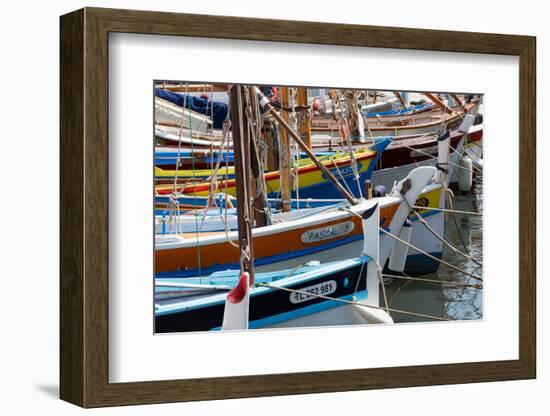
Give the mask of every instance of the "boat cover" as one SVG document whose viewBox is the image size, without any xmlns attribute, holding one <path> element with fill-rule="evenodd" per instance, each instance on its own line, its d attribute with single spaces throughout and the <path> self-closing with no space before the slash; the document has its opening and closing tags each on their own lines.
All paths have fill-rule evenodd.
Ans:
<svg viewBox="0 0 550 416">
<path fill-rule="evenodd" d="M 406 115 L 414 112 L 415 111 L 421 111 L 429 108 L 434 105 L 430 103 L 424 103 L 426 104 L 414 105 L 404 108 L 395 109 L 384 111 L 380 111 L 378 112 L 374 111 L 366 114 L 368 118 L 373 117 L 391 115 Z"/>
<path fill-rule="evenodd" d="M 213 127 L 216 129 L 223 129 L 223 124 L 228 112 L 228 105 L 222 102 L 212 101 L 201 97 L 177 93 L 159 88 L 155 88 L 155 95 L 172 103 L 180 107 L 185 107 L 202 114 L 209 116 L 213 115 Z"/>
</svg>

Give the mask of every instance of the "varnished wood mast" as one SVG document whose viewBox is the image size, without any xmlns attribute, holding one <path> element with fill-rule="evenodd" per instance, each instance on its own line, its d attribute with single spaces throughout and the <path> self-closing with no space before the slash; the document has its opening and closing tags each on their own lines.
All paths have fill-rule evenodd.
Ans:
<svg viewBox="0 0 550 416">
<path fill-rule="evenodd" d="M 279 146 L 279 169 L 281 200 L 281 207 L 283 212 L 289 212 L 291 209 L 291 190 L 292 186 L 291 179 L 292 152 L 289 134 L 289 129 L 283 128 L 279 130 L 280 137 Z M 289 88 L 285 87 L 281 87 L 279 97 L 282 108 L 288 108 L 290 105 L 289 93 L 290 94 Z M 282 110 L 280 115 L 275 111 L 271 113 L 274 118 L 288 127 L 289 115 L 287 111 Z"/>
<path fill-rule="evenodd" d="M 234 151 L 234 160 L 236 183 L 237 190 L 236 195 L 237 200 L 238 226 L 239 249 L 241 254 L 240 261 L 241 273 L 248 272 L 250 276 L 251 281 L 254 281 L 253 249 L 252 228 L 253 217 L 250 194 L 251 188 L 250 181 L 251 183 L 250 142 L 251 140 L 244 116 L 246 111 L 245 104 L 245 97 L 247 93 L 243 86 L 232 86 L 230 90 L 231 120 L 231 129 L 233 137 Z"/>
</svg>

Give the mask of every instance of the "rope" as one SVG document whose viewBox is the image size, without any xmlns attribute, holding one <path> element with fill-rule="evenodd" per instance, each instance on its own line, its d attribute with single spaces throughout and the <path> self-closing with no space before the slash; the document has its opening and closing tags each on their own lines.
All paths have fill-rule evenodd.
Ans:
<svg viewBox="0 0 550 416">
<path fill-rule="evenodd" d="M 461 255 L 471 261 L 481 266 L 483 265 L 481 263 L 470 255 L 471 254 L 466 254 L 456 248 L 449 243 L 433 229 L 421 215 L 415 210 L 413 210 L 411 206 L 405 198 L 404 200 L 408 206 L 411 211 L 418 219 L 428 230 L 432 234 L 439 240 L 442 242 L 454 252 Z"/>
<path fill-rule="evenodd" d="M 220 213 L 220 217 L 224 225 L 224 230 L 226 239 L 229 244 L 234 247 L 238 249 L 239 245 L 231 240 L 229 236 L 228 219 L 228 208 L 227 210 L 228 202 L 228 183 L 227 178 L 223 183 L 224 187 L 225 203 L 224 217 L 221 216 L 221 210 Z M 226 158 L 225 166 L 226 174 L 227 175 L 229 171 L 229 158 Z M 226 119 L 228 131 L 231 124 L 229 116 L 229 111 Z M 229 146 L 229 136 L 227 133 L 226 140 Z"/>
<path fill-rule="evenodd" d="M 369 135 L 368 137 L 371 142 L 372 145 L 376 144 L 375 143 L 374 136 L 368 124 L 368 122 L 367 118 L 363 112 L 363 111 L 360 110 L 360 113 L 363 119 L 365 127 L 367 128 L 367 131 Z"/>
<path fill-rule="evenodd" d="M 198 274 L 200 278 L 202 274 L 201 271 L 200 241 L 199 234 L 197 230 L 196 235 L 197 258 L 198 270 Z M 197 183 L 195 173 L 195 159 L 193 156 L 192 161 L 192 168 L 194 180 L 194 186 L 196 189 Z M 188 111 L 189 117 L 189 124 L 190 136 L 192 137 L 193 130 L 192 127 L 192 115 L 190 110 Z M 185 108 L 186 101 L 189 94 L 189 85 L 190 84 L 186 83 L 186 93 L 185 97 L 184 108 Z M 198 230 L 198 218 L 195 214 L 195 229 Z M 192 139 L 191 144 L 191 148 L 193 154 L 194 151 L 194 142 Z M 176 169 L 176 176 L 174 182 L 175 184 L 177 181 L 178 172 Z M 202 283 L 202 280 L 199 281 Z M 181 138 L 180 141 L 181 144 Z"/>
<path fill-rule="evenodd" d="M 453 150 L 453 152 L 457 153 L 461 160 L 464 160 L 464 155 L 457 151 L 454 147 L 449 144 L 449 148 Z M 472 168 L 480 174 L 482 174 L 482 171 L 474 165 L 472 163 Z"/>
<path fill-rule="evenodd" d="M 256 283 L 257 286 L 269 287 L 269 288 L 281 290 L 292 293 L 299 293 L 310 297 L 314 297 L 326 300 L 329 300 L 347 304 L 360 306 L 375 309 L 382 310 L 386 311 L 386 308 L 362 303 L 354 301 L 350 301 L 343 299 L 335 298 L 327 296 L 317 294 L 313 294 L 308 292 L 297 289 L 292 289 L 266 283 Z M 387 312 L 397 313 L 407 315 L 431 319 L 441 321 L 451 321 L 451 319 L 444 318 L 423 314 L 395 309 L 391 308 L 387 308 Z"/>
<path fill-rule="evenodd" d="M 336 169 L 341 179 L 342 179 L 343 185 L 345 185 L 347 191 L 351 194 L 353 194 L 342 173 L 341 172 L 337 163 L 334 159 L 332 162 Z"/>
<path fill-rule="evenodd" d="M 262 202 L 263 204 L 263 209 L 259 210 L 253 204 L 252 209 L 256 212 L 261 212 L 265 215 L 267 224 L 272 224 L 272 217 L 271 210 L 266 201 L 266 189 L 264 173 L 262 166 L 262 161 L 260 156 L 260 152 L 258 147 L 260 131 L 261 131 L 260 124 L 261 118 L 255 118 L 259 116 L 259 105 L 257 101 L 254 110 L 252 107 L 248 94 L 245 94 L 246 110 L 245 115 L 247 127 L 251 140 L 250 144 L 254 147 L 254 152 L 256 157 L 256 161 L 258 165 L 258 177 L 255 181 L 256 185 L 256 193 L 255 198 L 263 194 Z M 254 112 L 254 117 L 253 116 L 253 110 Z"/>
<path fill-rule="evenodd" d="M 433 155 L 416 148 L 401 143 L 400 145 L 411 150 L 419 153 L 432 159 L 437 160 L 437 157 Z M 445 163 L 441 163 L 440 165 L 448 165 L 452 166 L 471 172 L 473 172 L 473 170 L 464 167 L 449 161 Z M 459 152 L 458 152 L 453 148 L 449 145 L 450 148 L 456 153 L 460 156 L 462 157 Z"/>
<path fill-rule="evenodd" d="M 479 284 L 473 284 L 475 285 L 465 283 L 434 279 L 422 278 L 408 276 L 404 276 L 391 274 L 382 274 L 383 277 L 388 277 L 394 279 L 403 279 L 413 281 L 419 281 L 431 283 L 437 283 L 447 285 L 460 286 L 469 287 L 477 289 L 482 289 L 483 286 Z"/>
<path fill-rule="evenodd" d="M 357 162 L 354 154 L 352 145 L 349 133 L 346 138 L 347 138 L 348 150 L 349 154 L 350 162 L 353 172 L 358 189 L 358 192 L 361 199 L 363 199 L 362 187 L 359 179 L 360 177 L 358 170 Z"/>
<path fill-rule="evenodd" d="M 469 251 L 467 246 L 463 238 L 462 233 L 461 233 L 457 222 L 454 213 L 451 213 L 452 218 L 454 223 L 462 245 L 466 252 L 469 254 Z M 445 187 L 445 191 L 448 197 L 448 201 L 451 208 L 452 211 L 453 209 L 453 199 L 454 195 L 452 191 L 449 188 Z"/>
<path fill-rule="evenodd" d="M 299 167 L 300 149 L 295 141 L 291 141 L 291 157 L 292 165 L 290 171 L 292 183 L 292 189 L 294 190 L 296 199 L 297 206 L 299 209 Z M 296 111 L 296 93 L 297 93 L 295 88 L 289 88 L 289 103 L 291 107 L 291 111 L 289 115 L 289 124 L 294 131 L 298 131 L 298 119 Z"/>
<path fill-rule="evenodd" d="M 461 210 L 447 209 L 431 207 L 427 207 L 412 205 L 411 207 L 414 209 L 424 210 L 428 210 L 444 212 L 455 213 L 469 215 L 474 215 L 481 216 L 484 214 L 481 212 L 463 211 Z"/>
<path fill-rule="evenodd" d="M 399 287 L 397 289 L 393 294 L 390 299 L 390 305 L 393 305 L 393 302 L 395 298 L 399 295 L 399 293 L 413 282 L 412 280 L 407 280 Z"/>
<path fill-rule="evenodd" d="M 448 165 L 453 166 L 457 168 L 465 170 L 473 173 L 473 170 L 471 169 L 469 169 L 459 165 L 452 162 L 447 162 L 445 163 L 439 163 L 440 166 Z M 472 167 L 474 167 L 473 164 Z"/>
<path fill-rule="evenodd" d="M 481 277 L 467 271 L 463 270 L 458 267 L 451 264 L 432 255 L 424 251 L 401 239 L 385 229 L 380 227 L 381 231 L 386 234 L 405 245 L 434 260 L 448 267 L 465 274 L 479 281 L 484 281 Z"/>
<path fill-rule="evenodd" d="M 375 265 L 377 269 L 377 274 L 379 281 L 380 285 L 382 286 L 382 290 L 385 308 L 388 313 L 388 308 L 389 306 L 385 288 L 385 285 L 383 281 L 382 272 L 382 268 L 378 262 L 373 258 L 371 256 L 371 260 Z"/>
<path fill-rule="evenodd" d="M 201 222 L 200 228 L 196 231 L 199 232 L 201 231 L 207 216 L 208 210 L 208 204 L 213 203 L 220 213 L 221 217 L 221 212 L 214 197 L 213 196 L 216 192 L 218 188 L 218 174 L 221 164 L 223 151 L 225 147 L 226 139 L 228 136 L 230 123 L 227 115 L 223 125 L 223 135 L 221 144 L 219 148 L 218 157 L 215 167 L 212 165 L 213 171 L 209 188 L 209 193 L 207 202 Z M 228 169 L 226 169 L 225 183 L 227 183 L 227 177 Z M 227 200 L 225 209 L 227 210 Z"/>
</svg>

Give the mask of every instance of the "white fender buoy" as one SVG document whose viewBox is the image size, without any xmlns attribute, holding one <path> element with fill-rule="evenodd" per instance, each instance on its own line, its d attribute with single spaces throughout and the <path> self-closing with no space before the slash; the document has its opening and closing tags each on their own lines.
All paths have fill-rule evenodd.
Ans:
<svg viewBox="0 0 550 416">
<path fill-rule="evenodd" d="M 353 311 L 363 320 L 370 324 L 390 324 L 394 323 L 393 319 L 389 313 L 382 309 L 377 309 L 369 307 L 366 302 L 359 302 L 359 303 L 351 305 Z M 366 306 L 361 306 L 362 303 Z"/>
<path fill-rule="evenodd" d="M 388 267 L 391 271 L 401 273 L 404 271 L 405 265 L 407 259 L 408 251 L 408 246 L 400 241 L 396 241 L 390 255 L 389 263 Z M 398 236 L 399 238 L 407 243 L 411 243 L 410 242 L 412 231 L 412 223 L 408 218 L 402 227 Z"/>
<path fill-rule="evenodd" d="M 250 278 L 249 273 L 245 272 L 241 276 L 237 284 L 227 295 L 225 305 L 222 327 L 223 330 L 237 330 L 248 329 L 249 317 L 249 298 Z"/>
<path fill-rule="evenodd" d="M 459 164 L 460 168 L 458 174 L 458 184 L 459 190 L 463 192 L 467 192 L 471 190 L 472 186 L 473 170 L 473 166 L 472 159 L 468 156 L 464 156 L 461 160 Z"/>
</svg>

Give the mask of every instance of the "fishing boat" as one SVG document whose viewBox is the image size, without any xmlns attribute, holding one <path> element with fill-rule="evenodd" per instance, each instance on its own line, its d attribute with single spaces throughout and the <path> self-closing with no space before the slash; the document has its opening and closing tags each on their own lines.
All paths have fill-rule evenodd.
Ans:
<svg viewBox="0 0 550 416">
<path fill-rule="evenodd" d="M 323 311 L 330 310 L 339 306 L 338 302 L 300 295 L 298 291 L 315 291 L 337 299 L 362 301 L 367 298 L 366 281 L 366 273 L 361 271 L 364 267 L 365 258 L 360 258 L 321 264 L 311 262 L 296 270 L 292 269 L 256 274 L 255 282 L 272 284 L 290 291 L 262 286 L 253 287 L 250 291 L 249 329 L 264 328 Z M 218 330 L 222 328 L 226 298 L 231 289 L 238 284 L 239 269 L 213 273 L 207 278 L 191 279 L 202 283 L 194 285 L 189 284 L 186 279 L 155 280 L 155 333 Z"/>
<path fill-rule="evenodd" d="M 434 107 L 433 104 L 423 103 L 424 104 L 413 105 L 402 107 L 395 108 L 383 111 L 378 111 L 375 109 L 370 109 L 363 107 L 362 109 L 365 114 L 368 118 L 390 116 L 398 116 L 416 114 L 423 112 L 431 111 Z"/>
<path fill-rule="evenodd" d="M 160 146 L 155 146 L 154 165 L 163 169 L 174 170 L 177 168 L 186 169 L 212 169 L 219 161 L 224 165 L 229 164 L 233 165 L 234 161 L 234 155 L 232 150 L 223 150 L 219 149 L 215 150 L 205 149 L 195 149 L 184 146 L 179 148 L 171 146 Z"/>
<path fill-rule="evenodd" d="M 393 323 L 391 316 L 379 306 L 379 279 L 377 266 L 379 259 L 378 240 L 379 207 L 376 203 L 372 208 L 364 213 L 362 220 L 365 237 L 362 255 L 356 258 L 328 262 L 310 261 L 299 267 L 255 274 L 252 282 L 247 274 L 242 275 L 238 269 L 215 272 L 207 276 L 181 279 L 155 279 L 155 333 L 240 329 L 250 329 L 276 327 L 381 323 Z"/>
<path fill-rule="evenodd" d="M 358 134 L 367 138 L 371 137 L 402 136 L 415 136 L 423 134 L 436 134 L 443 124 L 450 129 L 454 129 L 459 125 L 466 114 L 477 111 L 478 106 L 477 102 L 462 103 L 452 109 L 431 95 L 438 105 L 426 111 L 416 112 L 405 114 L 389 115 L 374 117 L 361 116 L 359 120 L 360 126 Z M 341 139 L 341 127 L 338 121 L 332 118 L 313 117 L 311 121 L 311 128 L 312 140 L 316 146 L 326 146 L 336 139 Z M 365 139 L 357 136 L 354 140 Z"/>
<path fill-rule="evenodd" d="M 155 122 L 161 125 L 178 127 L 184 119 L 186 126 L 196 132 L 206 133 L 213 123 L 208 116 L 200 114 L 186 108 L 180 107 L 168 101 L 158 97 L 155 97 Z"/>
<path fill-rule="evenodd" d="M 352 155 L 340 153 L 323 157 L 320 162 L 329 169 L 342 185 L 346 187 L 357 197 L 361 196 L 364 181 L 370 178 L 375 167 L 377 158 L 391 141 L 387 139 L 379 141 L 370 148 L 363 148 Z M 302 159 L 296 169 L 297 182 L 300 187 L 292 191 L 292 197 L 309 198 L 333 198 L 341 196 L 339 192 L 319 166 L 306 159 Z M 173 193 L 178 193 L 186 195 L 207 196 L 218 191 L 234 196 L 236 195 L 236 179 L 223 179 L 214 184 L 207 181 L 203 182 L 196 178 L 192 171 L 181 175 L 186 175 L 183 179 L 187 179 L 187 183 L 181 186 L 165 185 L 159 185 L 155 187 L 155 195 L 169 195 Z M 281 182 L 281 171 L 273 171 L 264 174 L 267 193 L 268 197 L 279 197 Z M 173 182 L 173 177 L 168 173 L 165 178 L 167 182 Z M 224 167 L 218 171 L 223 174 Z"/>
<path fill-rule="evenodd" d="M 178 196 L 158 197 L 155 219 L 155 233 L 161 235 L 194 233 L 235 231 L 237 227 L 237 212 L 235 199 L 224 194 L 218 194 L 210 199 L 213 207 L 204 209 L 208 203 L 209 197 Z M 411 275 L 421 275 L 435 272 L 439 266 L 439 262 L 435 259 L 441 259 L 443 254 L 443 243 L 432 235 L 416 216 L 411 213 L 408 218 L 411 222 L 412 228 L 410 243 L 423 252 L 429 253 L 431 258 L 412 248 L 408 251 L 404 272 Z M 348 207 L 349 203 L 344 199 L 310 199 L 291 200 L 291 211 L 285 212 L 281 211 L 281 199 L 268 199 L 273 223 L 281 223 L 308 217 L 312 215 Z M 444 235 L 445 221 L 445 213 L 437 210 L 445 207 L 445 195 L 442 185 L 433 183 L 426 186 L 415 201 L 413 206 L 422 207 L 415 210 L 431 228 L 440 235 Z M 170 204 L 170 198 L 174 203 Z"/>
<path fill-rule="evenodd" d="M 234 231 L 238 228 L 237 215 L 238 210 L 236 199 L 225 194 L 216 194 L 211 198 L 205 197 L 179 196 L 163 197 L 162 201 L 167 201 L 172 197 L 172 205 L 168 202 L 158 204 L 155 216 L 155 234 L 175 234 L 180 233 Z M 324 199 L 292 199 L 291 204 L 291 211 L 281 211 L 281 200 L 277 198 L 269 198 L 268 202 L 272 217 L 272 222 L 276 223 L 292 221 L 326 211 L 331 211 L 349 206 L 349 202 L 342 198 Z M 437 184 L 429 184 L 424 188 L 415 202 L 416 207 L 420 204 L 428 208 L 439 208 L 442 187 Z M 430 214 L 427 210 L 417 211 L 426 217 Z M 189 209 L 188 206 L 192 205 L 195 200 L 199 200 L 194 207 L 199 209 Z M 209 199 L 211 206 L 207 206 Z"/>
<path fill-rule="evenodd" d="M 422 167 L 414 170 L 403 180 L 396 185 L 389 196 L 364 200 L 346 207 L 337 206 L 332 209 L 294 220 L 252 229 L 254 244 L 254 265 L 258 271 L 270 271 L 293 267 L 308 262 L 314 255 L 316 260 L 323 262 L 360 256 L 363 237 L 361 219 L 362 214 L 376 204 L 380 204 L 380 226 L 392 232 L 400 229 L 410 212 L 409 206 L 414 204 L 425 185 L 431 180 L 437 170 L 432 167 Z M 189 277 L 206 274 L 235 267 L 239 261 L 240 253 L 234 242 L 237 241 L 237 231 L 226 231 L 157 235 L 155 239 L 155 268 L 157 277 Z M 383 235 L 380 245 L 383 259 L 387 258 L 394 242 Z M 406 192 L 402 187 L 410 187 Z"/>
<path fill-rule="evenodd" d="M 412 169 L 417 166 L 435 166 L 437 158 L 437 145 L 438 133 L 426 135 L 392 137 L 391 142 L 378 157 L 375 170 L 372 174 L 372 182 L 377 185 L 383 185 L 390 188 L 395 181 L 403 177 Z M 224 166 L 219 173 L 223 176 L 229 168 L 232 172 L 232 167 L 226 168 L 226 166 L 233 163 L 234 159 L 232 150 L 211 150 L 207 149 L 185 150 L 169 147 L 156 148 L 155 159 L 156 165 L 163 168 L 167 172 L 157 175 L 157 183 L 172 183 L 173 176 L 168 170 L 174 170 L 176 165 L 180 167 L 179 176 L 193 176 L 207 178 L 212 176 L 212 167 L 219 162 Z M 452 150 L 449 156 L 449 166 L 451 171 L 450 184 L 458 181 L 456 169 L 464 152 L 479 166 L 481 162 L 483 130 L 482 125 L 472 125 L 475 119 L 475 113 L 466 116 L 458 128 L 450 131 L 450 139 L 449 144 Z M 335 140 L 328 146 L 320 146 L 314 147 L 315 153 L 322 159 L 349 154 L 349 146 L 340 140 Z M 355 144 L 351 147 L 353 152 L 363 151 L 367 147 L 363 144 Z M 303 151 L 300 155 L 300 164 L 306 163 L 307 156 Z M 193 169 L 197 170 L 196 175 L 192 174 Z"/>
<path fill-rule="evenodd" d="M 184 127 L 178 127 L 174 125 L 166 125 L 156 124 L 154 132 L 157 144 L 167 147 L 170 147 L 184 151 L 216 150 L 222 148 L 223 134 L 221 130 L 207 130 L 206 126 L 203 131 L 199 130 L 193 130 L 188 128 L 189 122 L 184 120 Z M 232 142 L 227 146 L 232 149 Z"/>
<path fill-rule="evenodd" d="M 371 179 L 373 184 L 388 187 L 408 173 L 413 168 L 419 166 L 436 166 L 438 162 L 438 142 L 441 138 L 441 134 L 402 139 L 395 138 L 383 154 L 378 158 L 376 170 L 374 171 Z M 475 115 L 468 115 L 457 129 L 448 134 L 449 150 L 448 160 L 445 162 L 448 169 L 448 183 L 458 182 L 458 172 L 461 168 L 459 166 L 466 148 L 481 145 L 484 130 L 479 126 L 472 126 Z"/>
<path fill-rule="evenodd" d="M 210 167 L 200 168 L 198 163 L 194 164 L 191 169 L 164 169 L 156 165 L 155 168 L 155 184 L 161 184 L 166 183 L 173 184 L 175 178 L 177 183 L 182 183 L 189 182 L 189 179 L 196 181 L 206 180 L 214 177 L 218 177 L 232 180 L 235 176 L 235 170 L 233 164 L 229 165 L 229 160 L 234 161 L 233 154 L 222 153 L 219 157 L 215 156 L 207 159 L 202 159 L 203 162 L 210 163 Z M 338 159 L 350 157 L 342 152 L 324 152 L 315 154 L 320 160 L 331 159 Z M 296 162 L 296 167 L 312 165 L 312 162 L 304 152 Z M 216 170 L 215 166 L 220 162 L 220 167 Z M 381 145 L 376 148 L 380 149 L 384 146 Z"/>
</svg>

